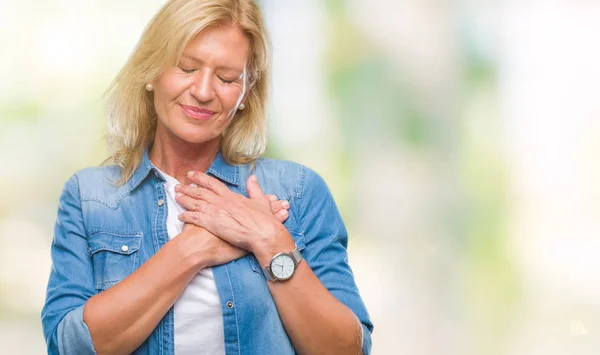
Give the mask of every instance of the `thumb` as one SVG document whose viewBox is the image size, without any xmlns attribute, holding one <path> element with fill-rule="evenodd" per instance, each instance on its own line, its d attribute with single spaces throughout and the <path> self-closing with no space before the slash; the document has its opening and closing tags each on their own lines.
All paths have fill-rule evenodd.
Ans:
<svg viewBox="0 0 600 355">
<path fill-rule="evenodd" d="M 258 183 L 256 175 L 250 175 L 247 181 L 247 185 L 246 185 L 249 198 L 255 200 L 263 200 L 266 198 L 264 193 L 262 189 Z"/>
</svg>

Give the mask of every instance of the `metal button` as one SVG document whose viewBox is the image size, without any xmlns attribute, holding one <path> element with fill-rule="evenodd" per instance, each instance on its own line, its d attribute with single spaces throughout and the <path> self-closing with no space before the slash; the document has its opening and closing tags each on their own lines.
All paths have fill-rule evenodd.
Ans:
<svg viewBox="0 0 600 355">
<path fill-rule="evenodd" d="M 230 301 L 229 300 L 226 304 L 227 308 L 232 309 L 233 307 L 233 303 Z"/>
<path fill-rule="evenodd" d="M 130 248 L 126 245 L 123 245 L 121 248 L 121 249 L 123 252 L 127 252 L 129 249 Z"/>
<path fill-rule="evenodd" d="M 161 200 L 158 200 L 158 206 L 162 206 L 164 204 L 164 200 L 163 199 L 159 199 Z"/>
</svg>

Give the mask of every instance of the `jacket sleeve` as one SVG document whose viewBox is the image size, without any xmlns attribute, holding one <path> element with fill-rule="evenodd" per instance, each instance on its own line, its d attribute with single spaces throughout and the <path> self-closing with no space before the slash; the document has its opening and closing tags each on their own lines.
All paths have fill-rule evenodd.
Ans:
<svg viewBox="0 0 600 355">
<path fill-rule="evenodd" d="M 298 195 L 299 217 L 305 240 L 305 248 L 302 253 L 305 259 L 313 271 L 330 293 L 353 311 L 362 327 L 362 345 L 363 355 L 371 354 L 371 337 L 373 326 L 366 308 L 355 283 L 353 274 L 348 261 L 347 247 L 348 243 L 348 234 L 333 198 L 324 180 L 317 173 L 305 167 L 304 173 L 300 180 L 300 191 Z"/>
<path fill-rule="evenodd" d="M 83 311 L 85 302 L 96 293 L 94 285 L 92 263 L 88 251 L 88 243 L 83 221 L 78 180 L 76 174 L 67 181 L 61 196 L 51 249 L 52 265 L 47 290 L 46 300 L 41 314 L 43 331 L 47 346 L 47 351 L 49 355 L 90 354 L 95 354 L 90 332 L 83 320 Z"/>
</svg>

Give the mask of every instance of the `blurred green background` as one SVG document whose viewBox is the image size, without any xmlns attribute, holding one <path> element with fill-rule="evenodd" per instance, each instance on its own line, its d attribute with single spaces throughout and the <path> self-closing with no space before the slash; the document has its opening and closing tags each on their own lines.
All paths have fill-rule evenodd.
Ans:
<svg viewBox="0 0 600 355">
<path fill-rule="evenodd" d="M 274 66 L 269 155 L 303 163 L 321 173 L 332 190 L 350 233 L 350 260 L 360 289 L 375 324 L 373 354 L 530 355 L 597 354 L 600 347 L 600 116 L 600 45 L 600 1 L 575 1 L 309 0 L 261 0 L 261 5 L 272 36 Z M 103 93 L 132 50 L 143 28 L 163 1 L 128 1 L 25 0 L 0 2 L 0 183 L 0 354 L 41 354 L 45 352 L 39 316 L 50 266 L 49 250 L 58 200 L 64 181 L 77 169 L 101 163 L 107 154 L 104 145 Z"/>
</svg>

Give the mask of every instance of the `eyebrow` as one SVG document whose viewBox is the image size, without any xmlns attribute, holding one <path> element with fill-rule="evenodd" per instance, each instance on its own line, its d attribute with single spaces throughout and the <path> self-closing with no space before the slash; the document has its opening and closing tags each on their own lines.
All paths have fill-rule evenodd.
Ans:
<svg viewBox="0 0 600 355">
<path fill-rule="evenodd" d="M 242 73 L 244 72 L 244 68 L 240 69 L 239 67 L 225 66 L 220 65 L 222 66 L 217 66 L 216 69 L 222 69 L 230 71 L 240 72 Z M 190 55 L 188 55 L 184 53 L 181 57 L 195 62 L 201 65 L 205 63 L 200 59 Z"/>
</svg>

